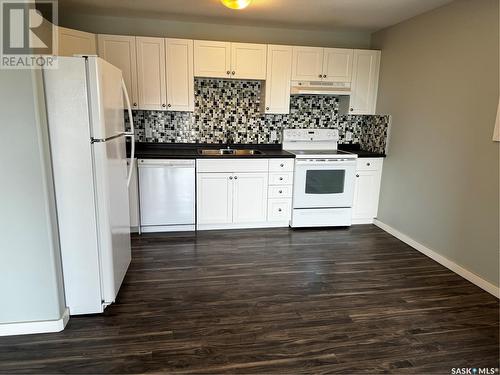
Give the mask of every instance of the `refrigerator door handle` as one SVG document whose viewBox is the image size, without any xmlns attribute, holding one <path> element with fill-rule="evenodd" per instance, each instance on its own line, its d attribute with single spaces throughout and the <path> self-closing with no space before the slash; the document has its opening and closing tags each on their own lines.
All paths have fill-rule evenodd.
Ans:
<svg viewBox="0 0 500 375">
<path fill-rule="evenodd" d="M 130 132 L 125 133 L 126 136 L 131 138 L 131 151 L 130 160 L 131 158 L 127 179 L 127 187 L 131 186 L 130 185 L 132 175 L 134 166 L 135 150 L 135 132 L 132 112 L 129 98 L 126 86 L 123 77 L 122 79 L 122 87 L 126 101 L 128 113 L 130 124 Z"/>
</svg>

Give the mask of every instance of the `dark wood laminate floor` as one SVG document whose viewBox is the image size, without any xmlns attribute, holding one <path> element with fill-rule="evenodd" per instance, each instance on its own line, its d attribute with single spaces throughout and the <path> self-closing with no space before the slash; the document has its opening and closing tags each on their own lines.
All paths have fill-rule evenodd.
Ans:
<svg viewBox="0 0 500 375">
<path fill-rule="evenodd" d="M 298 230 L 276 229 L 205 232 L 195 234 L 149 234 L 133 238 L 133 260 L 117 302 L 99 316 L 72 317 L 65 331 L 61 333 L 0 338 L 0 373 L 109 373 L 177 372 L 182 373 L 388 373 L 450 374 L 453 367 L 499 367 L 499 304 L 497 299 L 394 238 L 374 226 L 356 226 L 349 229 L 321 230 Z"/>
</svg>

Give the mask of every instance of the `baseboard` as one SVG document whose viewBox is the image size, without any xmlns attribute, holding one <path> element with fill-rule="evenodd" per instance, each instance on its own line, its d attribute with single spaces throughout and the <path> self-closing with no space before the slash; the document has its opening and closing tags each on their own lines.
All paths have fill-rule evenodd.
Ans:
<svg viewBox="0 0 500 375">
<path fill-rule="evenodd" d="M 270 228 L 289 227 L 289 221 L 281 221 L 277 222 L 261 222 L 257 223 L 237 224 L 197 224 L 197 230 L 212 230 L 235 229 L 259 229 Z"/>
<path fill-rule="evenodd" d="M 367 224 L 373 224 L 374 220 L 373 218 L 353 218 L 352 221 L 352 225 Z"/>
<path fill-rule="evenodd" d="M 409 245 L 418 251 L 439 263 L 467 280 L 491 294 L 497 298 L 500 298 L 500 288 L 489 282 L 472 272 L 457 264 L 451 260 L 439 254 L 435 250 L 430 249 L 397 230 L 386 224 L 376 219 L 375 218 L 374 224 L 383 230 Z"/>
<path fill-rule="evenodd" d="M 55 320 L 40 321 L 28 322 L 10 323 L 4 324 L 0 324 L 0 336 L 23 335 L 30 334 L 59 332 L 63 330 L 69 320 L 69 310 L 70 309 L 66 308 L 62 315 L 61 319 Z"/>
</svg>

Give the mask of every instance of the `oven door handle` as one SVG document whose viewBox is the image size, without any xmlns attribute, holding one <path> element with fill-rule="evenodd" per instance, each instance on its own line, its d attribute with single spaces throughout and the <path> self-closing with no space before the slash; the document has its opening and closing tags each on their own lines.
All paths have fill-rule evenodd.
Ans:
<svg viewBox="0 0 500 375">
<path fill-rule="evenodd" d="M 309 166 L 313 165 L 322 166 L 345 166 L 356 165 L 356 159 L 330 159 L 308 160 L 301 160 L 297 159 L 296 162 L 297 166 L 305 166 L 309 165 Z"/>
</svg>

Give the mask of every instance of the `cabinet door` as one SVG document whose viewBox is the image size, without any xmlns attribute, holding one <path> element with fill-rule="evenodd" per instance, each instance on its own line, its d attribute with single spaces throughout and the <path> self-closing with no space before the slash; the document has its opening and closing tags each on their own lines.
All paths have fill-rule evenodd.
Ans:
<svg viewBox="0 0 500 375">
<path fill-rule="evenodd" d="M 132 108 L 137 109 L 138 105 L 137 69 L 136 48 L 136 38 L 133 36 L 109 35 L 102 35 L 98 35 L 98 55 L 102 58 L 121 70 L 127 89 Z"/>
<path fill-rule="evenodd" d="M 249 79 L 262 80 L 266 79 L 267 47 L 267 45 L 261 44 L 237 43 L 231 43 L 231 77 L 238 79 Z"/>
<path fill-rule="evenodd" d="M 197 173 L 197 224 L 229 224 L 233 222 L 233 175 L 229 173 Z"/>
<path fill-rule="evenodd" d="M 292 81 L 309 81 L 320 80 L 322 77 L 323 53 L 323 48 L 311 47 L 293 47 Z"/>
<path fill-rule="evenodd" d="M 166 69 L 167 91 L 167 110 L 176 111 L 194 111 L 194 85 L 193 62 L 193 41 L 182 39 L 166 39 Z"/>
<path fill-rule="evenodd" d="M 165 66 L 165 40 L 162 38 L 136 37 L 137 53 L 138 88 L 139 106 L 140 109 L 151 110 L 166 110 L 166 89 Z"/>
<path fill-rule="evenodd" d="M 91 33 L 71 29 L 62 27 L 58 27 L 58 54 L 61 56 L 86 55 L 96 55 L 97 52 L 96 47 L 96 35 Z"/>
<path fill-rule="evenodd" d="M 376 108 L 380 59 L 380 51 L 364 50 L 354 50 L 353 61 L 353 66 L 352 83 L 351 88 L 352 92 L 350 100 L 350 113 L 355 114 L 375 114 Z"/>
<path fill-rule="evenodd" d="M 236 224 L 241 223 L 264 222 L 267 220 L 267 201 L 268 179 L 268 173 L 234 173 L 233 221 Z"/>
<path fill-rule="evenodd" d="M 378 208 L 378 199 L 380 187 L 380 171 L 373 170 L 363 171 L 356 171 L 355 189 L 353 207 L 353 219 L 372 219 L 376 217 Z"/>
<path fill-rule="evenodd" d="M 289 46 L 269 45 L 267 56 L 267 75 L 265 85 L 265 113 L 270 114 L 289 114 L 290 110 L 290 92 L 291 78 L 292 56 L 293 48 Z"/>
<path fill-rule="evenodd" d="M 194 75 L 200 77 L 229 78 L 231 71 L 231 43 L 227 42 L 207 41 L 194 40 Z"/>
<path fill-rule="evenodd" d="M 324 50 L 323 65 L 323 80 L 333 82 L 351 82 L 352 76 L 353 55 L 354 51 L 350 49 L 325 48 Z"/>
</svg>

